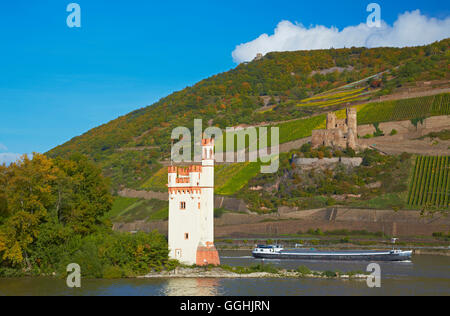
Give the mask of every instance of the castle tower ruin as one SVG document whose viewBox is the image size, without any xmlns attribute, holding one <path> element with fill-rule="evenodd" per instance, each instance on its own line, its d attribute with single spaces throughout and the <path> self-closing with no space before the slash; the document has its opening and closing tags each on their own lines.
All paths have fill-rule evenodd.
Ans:
<svg viewBox="0 0 450 316">
<path fill-rule="evenodd" d="M 313 130 L 312 135 L 312 144 L 313 148 L 317 148 L 321 146 L 325 146 L 343 148 L 349 148 L 356 149 L 358 145 L 357 142 L 357 112 L 355 108 L 349 108 L 345 111 L 347 115 L 346 119 L 337 119 L 336 114 L 334 113 L 328 113 L 326 121 L 326 130 Z"/>
<path fill-rule="evenodd" d="M 355 134 L 357 130 L 357 112 L 355 108 L 347 108 L 346 112 L 347 116 L 346 122 L 347 124 L 348 129 L 352 129 Z"/>
</svg>

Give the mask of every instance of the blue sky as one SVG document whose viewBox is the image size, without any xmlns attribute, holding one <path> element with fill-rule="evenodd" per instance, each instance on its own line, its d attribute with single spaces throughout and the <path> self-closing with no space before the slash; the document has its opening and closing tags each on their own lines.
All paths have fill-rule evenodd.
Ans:
<svg viewBox="0 0 450 316">
<path fill-rule="evenodd" d="M 373 1 L 283 1 L 208 0 L 204 1 L 159 1 L 47 0 L 33 1 L 16 0 L 0 2 L 0 159 L 6 160 L 6 153 L 44 152 L 90 129 L 136 109 L 152 104 L 160 98 L 214 74 L 236 67 L 232 54 L 237 45 L 252 41 L 264 33 L 272 34 L 278 23 L 284 20 L 301 23 L 307 27 L 313 25 L 334 26 L 340 29 L 365 22 L 367 17 L 366 6 Z M 378 1 L 382 9 L 382 19 L 391 25 L 403 12 L 419 9 L 423 15 L 443 19 L 449 16 L 449 5 L 442 1 Z M 72 1 L 81 6 L 81 28 L 68 28 L 66 7 Z"/>
</svg>

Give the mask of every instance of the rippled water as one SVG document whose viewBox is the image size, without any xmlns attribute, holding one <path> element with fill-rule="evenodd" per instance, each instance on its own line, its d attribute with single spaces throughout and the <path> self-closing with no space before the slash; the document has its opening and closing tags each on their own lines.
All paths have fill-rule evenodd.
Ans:
<svg viewBox="0 0 450 316">
<path fill-rule="evenodd" d="M 82 289 L 70 289 L 66 287 L 65 280 L 60 280 L 49 278 L 0 279 L 0 295 L 129 295 L 148 296 L 163 295 L 212 296 L 216 295 L 235 296 L 258 296 L 323 295 L 443 295 L 450 296 L 450 257 L 421 255 L 414 256 L 412 262 L 392 262 L 380 263 L 382 271 L 382 287 L 375 289 L 368 288 L 365 281 L 350 281 L 326 279 L 191 279 L 160 279 L 138 280 L 134 279 L 118 280 L 82 280 Z M 328 270 L 337 270 L 345 272 L 359 270 L 365 272 L 368 262 L 331 262 L 288 260 L 276 260 L 272 261 L 264 260 L 265 264 L 270 263 L 280 267 L 293 268 L 304 265 L 313 270 L 323 271 Z M 262 262 L 251 257 L 248 252 L 236 251 L 223 251 L 220 256 L 223 264 L 244 266 Z"/>
</svg>

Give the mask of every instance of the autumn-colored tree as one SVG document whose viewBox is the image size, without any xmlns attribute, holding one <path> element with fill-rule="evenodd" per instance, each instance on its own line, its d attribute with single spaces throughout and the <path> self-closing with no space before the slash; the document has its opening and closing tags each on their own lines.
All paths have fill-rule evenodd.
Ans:
<svg viewBox="0 0 450 316">
<path fill-rule="evenodd" d="M 3 220 L 7 217 L 9 212 L 8 209 L 8 205 L 6 197 L 5 189 L 7 185 L 7 174 L 8 170 L 5 165 L 0 165 L 0 224 L 1 224 Z"/>
<path fill-rule="evenodd" d="M 0 224 L 4 223 L 0 228 L 0 266 L 5 264 L 11 266 L 23 265 L 29 269 L 32 265 L 29 260 L 29 249 L 39 236 L 43 224 L 51 222 L 63 225 L 75 233 L 86 235 L 95 231 L 101 224 L 101 217 L 112 208 L 112 198 L 109 191 L 108 183 L 103 177 L 99 168 L 95 167 L 85 156 L 77 155 L 68 160 L 58 158 L 53 160 L 43 155 L 35 153 L 32 159 L 25 155 L 17 163 L 13 163 L 9 167 L 1 166 L 0 171 Z"/>
<path fill-rule="evenodd" d="M 49 158 L 43 155 L 35 153 L 32 160 L 25 154 L 20 161 L 12 164 L 7 171 L 3 167 L 0 193 L 1 191 L 7 205 L 7 210 L 10 215 L 6 220 L 0 231 L 0 253 L 2 259 L 14 265 L 20 264 L 24 261 L 29 265 L 27 251 L 29 246 L 38 235 L 38 227 L 47 215 L 48 209 L 52 207 L 54 201 L 52 185 L 56 179 L 57 169 Z"/>
<path fill-rule="evenodd" d="M 101 222 L 101 217 L 111 209 L 113 200 L 109 192 L 109 187 L 107 181 L 101 174 L 101 170 L 91 163 L 85 156 L 79 155 L 73 155 L 69 161 L 60 159 L 56 160 L 56 164 L 62 170 L 64 174 L 58 178 L 56 208 L 59 219 L 66 224 L 71 225 L 76 232 L 83 234 L 92 233 Z"/>
</svg>

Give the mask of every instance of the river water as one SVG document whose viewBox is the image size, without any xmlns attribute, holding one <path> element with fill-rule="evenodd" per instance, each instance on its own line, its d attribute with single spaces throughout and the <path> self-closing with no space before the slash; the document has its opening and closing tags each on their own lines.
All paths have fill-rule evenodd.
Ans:
<svg viewBox="0 0 450 316">
<path fill-rule="evenodd" d="M 365 281 L 324 279 L 175 279 L 158 279 L 88 280 L 82 279 L 82 287 L 78 289 L 68 289 L 65 280 L 49 278 L 34 278 L 0 279 L 0 295 L 103 295 L 116 295 L 157 296 L 166 295 L 185 296 L 286 296 L 309 295 L 441 295 L 450 296 L 450 257 L 426 255 L 418 255 L 413 257 L 412 262 L 392 262 L 380 263 L 381 269 L 381 288 L 369 288 Z M 294 269 L 301 265 L 305 265 L 312 270 L 323 271 L 329 270 L 346 272 L 353 271 L 365 271 L 369 262 L 328 262 L 293 260 L 283 260 L 269 261 L 265 260 L 264 264 L 273 264 L 279 267 Z M 249 251 L 222 251 L 221 256 L 221 263 L 231 265 L 246 266 L 262 262 L 251 257 Z"/>
</svg>

